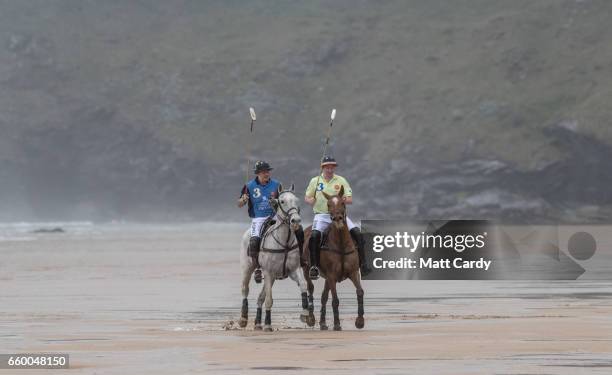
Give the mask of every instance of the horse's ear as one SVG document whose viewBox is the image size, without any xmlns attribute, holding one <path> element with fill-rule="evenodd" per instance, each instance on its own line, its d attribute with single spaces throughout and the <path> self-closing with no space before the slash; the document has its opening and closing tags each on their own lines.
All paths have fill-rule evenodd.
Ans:
<svg viewBox="0 0 612 375">
<path fill-rule="evenodd" d="M 283 191 L 283 187 L 282 184 L 279 184 L 277 190 L 278 194 L 279 194 Z"/>
<path fill-rule="evenodd" d="M 344 193 L 344 187 L 342 184 L 339 192 L 338 195 L 341 199 L 343 197 Z"/>
<path fill-rule="evenodd" d="M 292 183 L 290 190 L 292 192 L 296 191 L 295 190 L 295 185 Z"/>
<path fill-rule="evenodd" d="M 328 200 L 332 197 L 323 191 L 321 191 L 321 192 L 326 199 Z"/>
</svg>

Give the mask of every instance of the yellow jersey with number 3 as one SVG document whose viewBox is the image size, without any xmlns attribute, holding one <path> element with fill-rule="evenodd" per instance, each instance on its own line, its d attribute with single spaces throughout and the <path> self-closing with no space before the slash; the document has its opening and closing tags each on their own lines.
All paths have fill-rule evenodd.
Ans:
<svg viewBox="0 0 612 375">
<path fill-rule="evenodd" d="M 328 213 L 327 200 L 321 192 L 322 191 L 331 196 L 336 195 L 339 193 L 341 187 L 344 186 L 344 196 L 348 197 L 352 197 L 352 189 L 344 177 L 335 174 L 329 181 L 325 181 L 322 175 L 320 176 L 316 176 L 311 179 L 306 191 L 305 196 L 311 197 L 315 195 L 315 188 L 316 190 L 316 202 L 313 208 L 314 214 L 323 213 Z"/>
</svg>

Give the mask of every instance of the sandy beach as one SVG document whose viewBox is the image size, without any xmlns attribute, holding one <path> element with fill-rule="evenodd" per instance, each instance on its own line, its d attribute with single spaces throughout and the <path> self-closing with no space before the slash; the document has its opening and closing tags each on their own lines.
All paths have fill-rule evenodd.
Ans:
<svg viewBox="0 0 612 375">
<path fill-rule="evenodd" d="M 236 328 L 241 306 L 238 246 L 245 224 L 134 225 L 130 224 L 96 225 L 85 223 L 66 228 L 66 233 L 32 234 L 29 226 L 19 229 L 5 226 L 0 245 L 0 353 L 69 353 L 71 370 L 52 370 L 54 374 L 110 374 L 285 373 L 290 372 L 348 374 L 364 373 L 401 374 L 609 374 L 612 370 L 612 281 L 364 281 L 366 327 L 358 331 L 353 324 L 357 309 L 354 290 L 348 282 L 340 286 L 340 304 L 343 332 L 334 332 L 308 328 L 299 321 L 300 303 L 298 286 L 288 279 L 274 284 L 273 333 L 255 332 L 252 324 L 260 285 L 251 284 L 249 324 L 246 329 Z M 322 282 L 317 280 L 315 304 L 317 319 Z M 19 374 L 40 374 L 43 370 L 20 370 Z"/>
</svg>

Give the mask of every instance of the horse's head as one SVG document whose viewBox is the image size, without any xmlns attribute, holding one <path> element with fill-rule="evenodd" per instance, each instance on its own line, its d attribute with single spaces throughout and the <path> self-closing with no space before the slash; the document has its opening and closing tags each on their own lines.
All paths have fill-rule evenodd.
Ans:
<svg viewBox="0 0 612 375">
<path fill-rule="evenodd" d="M 327 200 L 328 211 L 331 219 L 335 227 L 340 230 L 346 225 L 346 206 L 343 198 L 344 196 L 344 188 L 342 185 L 339 192 L 337 195 L 331 196 L 322 191 L 321 191 Z"/>
<path fill-rule="evenodd" d="M 278 190 L 278 197 L 271 200 L 271 203 L 277 215 L 280 219 L 289 223 L 291 230 L 295 231 L 300 227 L 301 223 L 299 200 L 294 193 L 294 183 L 289 190 L 283 190 L 282 185 L 279 185 Z"/>
</svg>

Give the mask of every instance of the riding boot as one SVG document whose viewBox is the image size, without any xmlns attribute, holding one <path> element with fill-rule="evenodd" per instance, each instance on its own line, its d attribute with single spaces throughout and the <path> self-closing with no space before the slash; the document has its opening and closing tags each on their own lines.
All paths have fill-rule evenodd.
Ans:
<svg viewBox="0 0 612 375">
<path fill-rule="evenodd" d="M 309 276 L 311 280 L 315 280 L 319 278 L 320 274 L 319 268 L 321 237 L 321 232 L 316 230 L 312 230 L 311 236 L 309 242 L 310 259 L 311 265 L 309 272 Z"/>
<path fill-rule="evenodd" d="M 357 248 L 359 257 L 359 261 L 361 273 L 362 276 L 365 276 L 371 272 L 371 269 L 369 268 L 365 258 L 365 242 L 362 234 L 359 228 L 356 227 L 352 229 L 351 228 L 350 233 L 352 238 L 355 242 L 357 244 Z"/>
<path fill-rule="evenodd" d="M 252 258 L 254 264 L 256 268 L 254 272 L 254 279 L 256 283 L 261 283 L 262 279 L 262 272 L 259 263 L 258 258 L 260 246 L 261 238 L 257 236 L 251 236 L 249 243 L 249 254 Z"/>
<path fill-rule="evenodd" d="M 308 264 L 307 263 L 303 256 L 304 250 L 304 233 L 303 228 L 301 225 L 295 232 L 296 239 L 297 239 L 300 257 L 300 265 L 304 266 Z"/>
</svg>

